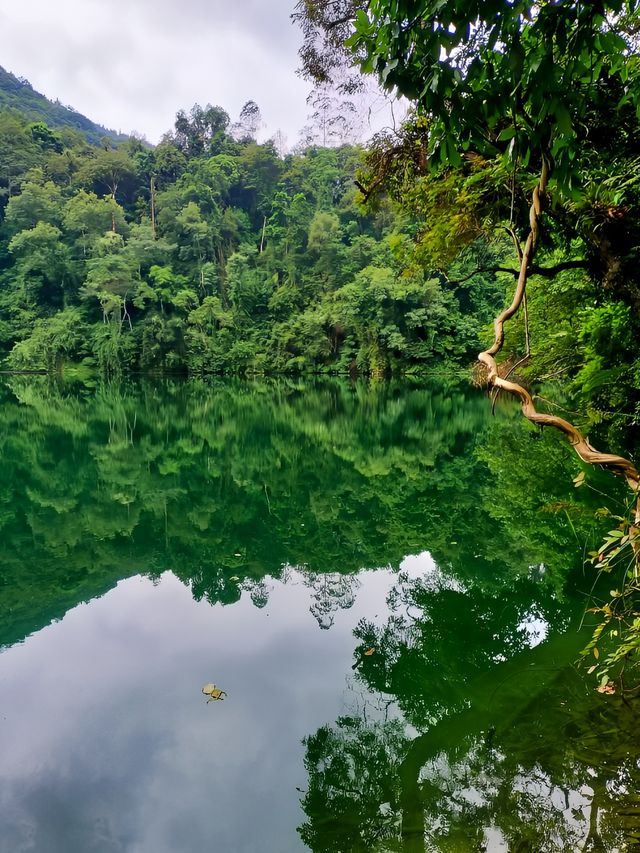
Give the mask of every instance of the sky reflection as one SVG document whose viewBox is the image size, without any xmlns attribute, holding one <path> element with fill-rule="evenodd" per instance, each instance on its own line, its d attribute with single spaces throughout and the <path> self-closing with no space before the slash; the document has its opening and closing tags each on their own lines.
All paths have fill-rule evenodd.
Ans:
<svg viewBox="0 0 640 853">
<path fill-rule="evenodd" d="M 309 610 L 314 590 L 292 569 L 288 584 L 274 583 L 266 607 L 256 608 L 247 594 L 231 608 L 194 602 L 188 588 L 167 572 L 158 583 L 139 577 L 123 581 L 107 596 L 71 610 L 63 619 L 0 655 L 1 712 L 0 743 L 3 758 L 0 776 L 1 852 L 24 851 L 165 851 L 207 849 L 251 851 L 304 849 L 294 830 L 300 820 L 299 789 L 305 786 L 302 738 L 321 724 L 340 715 L 355 698 L 348 688 L 353 650 L 352 628 L 364 614 L 381 614 L 394 576 L 388 569 L 366 573 L 352 608 L 338 611 L 331 631 L 320 631 Z M 200 688 L 211 679 L 229 694 L 224 701 L 207 704 Z"/>
</svg>

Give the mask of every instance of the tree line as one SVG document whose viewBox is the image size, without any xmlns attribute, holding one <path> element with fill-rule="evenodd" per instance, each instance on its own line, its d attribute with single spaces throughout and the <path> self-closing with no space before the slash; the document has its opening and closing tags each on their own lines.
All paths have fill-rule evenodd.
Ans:
<svg viewBox="0 0 640 853">
<path fill-rule="evenodd" d="M 126 371 L 207 373 L 326 372 L 382 374 L 420 369 L 442 361 L 467 362 L 480 344 L 480 331 L 501 298 L 503 286 L 480 274 L 457 287 L 420 257 L 414 242 L 419 217 L 388 199 L 366 207 L 355 180 L 364 163 L 364 150 L 356 146 L 308 147 L 282 157 L 274 141 L 256 142 L 260 110 L 250 101 L 233 125 L 224 109 L 209 106 L 178 112 L 174 127 L 154 149 L 134 137 L 119 146 L 108 140 L 96 147 L 75 131 L 53 129 L 11 111 L 0 112 L 0 341 L 9 368 L 56 370 L 69 363 L 84 364 L 112 375 Z"/>
</svg>

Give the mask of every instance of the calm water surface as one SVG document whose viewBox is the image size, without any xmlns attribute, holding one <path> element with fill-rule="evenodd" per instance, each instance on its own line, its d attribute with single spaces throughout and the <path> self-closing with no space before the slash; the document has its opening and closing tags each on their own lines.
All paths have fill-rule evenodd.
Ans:
<svg viewBox="0 0 640 853">
<path fill-rule="evenodd" d="M 409 387 L 303 383 L 164 382 L 92 387 L 13 378 L 0 390 L 0 853 L 174 853 L 178 851 L 542 851 L 634 849 L 640 838 L 638 716 L 634 706 L 594 693 L 592 680 L 573 665 L 585 640 L 577 629 L 593 579 L 582 568 L 582 554 L 600 534 L 592 513 L 605 499 L 591 489 L 573 489 L 577 463 L 560 439 L 530 430 L 510 408 L 491 418 L 485 398 L 465 387 Z M 222 701 L 208 701 L 201 688 L 212 681 L 226 693 Z M 595 479 L 594 487 L 613 492 L 610 480 Z"/>
</svg>

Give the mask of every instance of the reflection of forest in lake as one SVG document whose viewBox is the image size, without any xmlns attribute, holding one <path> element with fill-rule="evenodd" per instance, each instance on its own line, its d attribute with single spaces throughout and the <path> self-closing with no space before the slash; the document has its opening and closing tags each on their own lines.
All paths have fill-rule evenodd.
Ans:
<svg viewBox="0 0 640 853">
<path fill-rule="evenodd" d="M 441 564 L 452 564 L 458 576 L 483 576 L 487 585 L 503 585 L 505 573 L 526 574 L 529 566 L 543 564 L 559 586 L 580 551 L 566 517 L 583 532 L 591 517 L 581 511 L 580 494 L 567 490 L 574 461 L 558 441 L 519 430 L 515 441 L 503 417 L 487 435 L 488 413 L 484 398 L 458 387 L 403 390 L 389 386 L 343 385 L 160 383 L 73 390 L 33 378 L 13 378 L 2 399 L 0 504 L 3 540 L 0 643 L 14 642 L 81 600 L 104 592 L 120 579 L 141 572 L 153 574 L 169 568 L 191 586 L 195 597 L 229 604 L 240 596 L 242 587 L 255 588 L 258 602 L 264 576 L 278 577 L 285 565 L 304 565 L 319 578 L 326 573 L 350 574 L 363 567 L 398 564 L 404 555 L 428 549 Z M 514 465 L 515 444 L 524 441 L 527 450 Z"/>
<path fill-rule="evenodd" d="M 485 398 L 463 387 L 281 383 L 171 382 L 72 388 L 33 378 L 12 378 L 3 391 L 0 496 L 3 552 L 0 567 L 0 646 L 9 647 L 83 602 L 140 573 L 156 579 L 167 569 L 188 586 L 195 600 L 231 605 L 243 598 L 264 610 L 275 591 L 292 580 L 306 588 L 311 628 L 329 628 L 362 597 L 366 613 L 353 628 L 353 660 L 347 676 L 363 697 L 359 708 L 309 733 L 305 743 L 309 786 L 301 798 L 307 817 L 299 832 L 313 851 L 390 850 L 521 850 L 612 849 L 633 830 L 635 805 L 625 793 L 634 784 L 637 753 L 629 753 L 632 710 L 614 701 L 593 700 L 593 687 L 570 668 L 583 642 L 571 627 L 584 602 L 570 593 L 580 575 L 583 551 L 599 533 L 592 511 L 604 498 L 571 486 L 578 464 L 559 438 L 532 430 L 509 408 L 491 420 Z M 366 611 L 374 567 L 388 567 L 394 579 L 385 601 Z"/>
<path fill-rule="evenodd" d="M 382 624 L 364 618 L 355 629 L 354 669 L 362 690 L 362 707 L 323 726 L 304 740 L 309 784 L 302 801 L 307 820 L 298 828 L 304 841 L 315 853 L 335 851 L 510 851 L 633 850 L 640 841 L 640 749 L 637 744 L 638 701 L 604 701 L 573 665 L 585 637 L 564 621 L 580 610 L 531 578 L 512 579 L 498 595 L 472 583 L 464 588 L 434 566 L 434 571 L 413 578 L 401 575 L 388 597 L 390 612 Z"/>
</svg>

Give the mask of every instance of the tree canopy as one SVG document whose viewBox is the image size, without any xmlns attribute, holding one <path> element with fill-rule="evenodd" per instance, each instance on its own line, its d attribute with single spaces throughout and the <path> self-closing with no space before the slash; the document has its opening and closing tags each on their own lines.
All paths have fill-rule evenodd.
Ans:
<svg viewBox="0 0 640 853">
<path fill-rule="evenodd" d="M 488 155 L 507 149 L 514 160 L 539 162 L 542 151 L 552 155 L 556 177 L 570 187 L 582 138 L 589 135 L 589 112 L 603 106 L 622 114 L 627 107 L 636 113 L 640 105 L 640 59 L 637 42 L 638 4 L 635 0 L 588 3 L 580 2 L 531 2 L 527 0 L 465 3 L 437 0 L 376 0 L 325 5 L 305 0 L 296 9 L 305 26 L 304 71 L 322 81 L 334 72 L 341 51 L 350 50 L 363 72 L 376 74 L 383 85 L 412 99 L 429 118 L 430 153 L 436 163 L 456 165 L 466 150 Z M 323 48 L 311 49 L 319 36 Z"/>
</svg>

